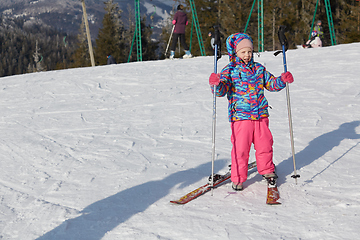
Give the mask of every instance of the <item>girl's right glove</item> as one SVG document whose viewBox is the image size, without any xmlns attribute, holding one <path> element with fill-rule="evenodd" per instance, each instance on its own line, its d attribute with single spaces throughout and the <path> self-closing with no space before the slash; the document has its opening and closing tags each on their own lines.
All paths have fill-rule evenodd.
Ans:
<svg viewBox="0 0 360 240">
<path fill-rule="evenodd" d="M 212 87 L 214 85 L 218 86 L 220 82 L 220 73 L 212 73 L 209 78 L 209 83 Z"/>
<path fill-rule="evenodd" d="M 292 74 L 289 72 L 284 72 L 286 73 L 282 73 L 281 76 L 281 80 L 286 83 L 292 83 L 294 80 Z"/>
</svg>

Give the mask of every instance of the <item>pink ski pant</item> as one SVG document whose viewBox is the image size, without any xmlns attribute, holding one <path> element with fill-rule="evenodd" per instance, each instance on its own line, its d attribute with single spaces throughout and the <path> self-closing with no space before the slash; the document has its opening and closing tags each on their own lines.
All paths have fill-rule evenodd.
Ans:
<svg viewBox="0 0 360 240">
<path fill-rule="evenodd" d="M 231 154 L 232 159 L 231 174 L 231 181 L 235 183 L 245 182 L 247 179 L 249 154 L 252 142 L 254 145 L 258 173 L 262 175 L 274 172 L 275 168 L 273 161 L 273 138 L 269 128 L 269 118 L 264 118 L 259 120 L 245 120 L 233 122 L 231 124 L 232 134 L 231 139 L 233 146 Z"/>
</svg>

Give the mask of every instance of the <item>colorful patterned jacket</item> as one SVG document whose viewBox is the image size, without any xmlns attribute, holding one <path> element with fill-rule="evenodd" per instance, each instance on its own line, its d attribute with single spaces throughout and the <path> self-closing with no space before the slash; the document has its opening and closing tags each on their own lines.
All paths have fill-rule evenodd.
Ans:
<svg viewBox="0 0 360 240">
<path fill-rule="evenodd" d="M 264 87 L 269 91 L 279 91 L 287 85 L 281 80 L 281 77 L 275 77 L 267 71 L 265 67 L 259 63 L 253 61 L 253 57 L 247 65 L 240 59 L 236 56 L 235 49 L 238 42 L 245 38 L 252 40 L 247 34 L 238 33 L 230 36 L 227 40 L 227 46 L 230 59 L 230 63 L 221 70 L 220 77 L 220 83 L 217 87 L 216 91 L 216 95 L 220 97 L 227 96 L 229 102 L 228 109 L 230 122 L 245 120 L 258 120 L 269 116 L 268 109 L 268 102 L 264 95 Z"/>
</svg>

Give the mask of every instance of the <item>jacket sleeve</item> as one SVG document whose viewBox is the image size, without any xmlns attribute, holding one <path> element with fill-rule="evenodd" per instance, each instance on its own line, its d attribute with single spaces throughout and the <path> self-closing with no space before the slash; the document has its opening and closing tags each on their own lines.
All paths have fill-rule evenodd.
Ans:
<svg viewBox="0 0 360 240">
<path fill-rule="evenodd" d="M 173 22 L 175 20 L 176 23 L 178 19 L 178 13 L 176 12 L 173 17 Z"/>
<path fill-rule="evenodd" d="M 262 68 L 264 79 L 264 88 L 265 88 L 269 91 L 274 92 L 282 90 L 286 85 L 281 79 L 281 76 L 277 77 L 274 76 L 274 75 L 267 71 L 265 67 Z"/>
<path fill-rule="evenodd" d="M 220 82 L 216 89 L 216 96 L 220 97 L 224 97 L 230 90 L 231 86 L 231 77 L 230 70 L 229 66 L 225 66 L 220 73 Z"/>
</svg>

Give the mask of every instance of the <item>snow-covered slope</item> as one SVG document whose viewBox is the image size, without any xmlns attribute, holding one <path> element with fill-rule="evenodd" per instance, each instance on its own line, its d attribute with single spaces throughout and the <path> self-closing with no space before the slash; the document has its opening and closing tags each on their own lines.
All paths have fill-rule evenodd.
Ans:
<svg viewBox="0 0 360 240">
<path fill-rule="evenodd" d="M 358 183 L 360 146 L 360 90 L 359 83 L 360 43 L 315 49 L 300 49 L 287 51 L 288 70 L 294 74 L 295 81 L 290 87 L 297 169 L 301 177 L 295 186 L 290 144 L 285 91 L 266 94 L 271 106 L 270 127 L 274 136 L 274 160 L 277 165 L 282 205 L 270 206 L 265 205 L 266 185 L 255 171 L 251 171 L 243 192 L 233 192 L 229 183 L 183 206 L 170 205 L 169 201 L 175 199 L 205 183 L 211 171 L 211 144 L 212 96 L 208 83 L 208 76 L 213 70 L 213 57 L 197 57 L 192 59 L 153 61 L 28 74 L 2 78 L 0 92 L 1 119 L 0 124 L 0 238 L 9 239 L 181 239 L 357 239 L 360 233 L 358 229 L 360 187 Z M 216 154 L 215 171 L 223 174 L 228 168 L 231 147 L 226 98 L 217 98 Z M 272 52 L 266 52 L 255 58 L 276 75 L 283 72 L 282 56 L 274 57 Z M 226 65 L 228 59 L 224 55 L 219 62 L 219 69 Z M 253 152 L 250 161 L 254 160 Z"/>
</svg>

